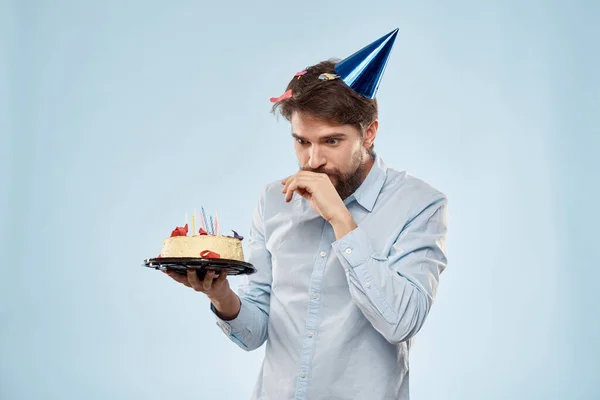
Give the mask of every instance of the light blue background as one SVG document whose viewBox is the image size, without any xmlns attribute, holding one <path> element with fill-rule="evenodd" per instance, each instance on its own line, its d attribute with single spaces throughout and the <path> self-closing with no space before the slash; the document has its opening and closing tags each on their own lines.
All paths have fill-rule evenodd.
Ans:
<svg viewBox="0 0 600 400">
<path fill-rule="evenodd" d="M 195 208 L 218 209 L 223 227 L 245 234 L 262 185 L 297 169 L 286 120 L 269 115 L 269 96 L 280 96 L 293 73 L 328 57 L 345 57 L 396 27 L 401 28 L 379 92 L 381 127 L 375 147 L 390 167 L 405 169 L 446 192 L 450 201 L 449 267 L 442 276 L 438 298 L 411 355 L 412 399 L 599 399 L 600 344 L 598 231 L 600 184 L 598 2 L 519 1 L 381 2 L 369 9 L 368 2 L 258 2 L 58 1 L 14 1 L 4 2 L 0 15 L 0 106 L 1 154 L 2 257 L 0 283 L 0 399 L 245 399 L 250 395 L 264 350 L 246 353 L 228 341 L 213 321 L 206 298 L 141 265 L 143 259 L 158 253 L 162 239 Z"/>
</svg>

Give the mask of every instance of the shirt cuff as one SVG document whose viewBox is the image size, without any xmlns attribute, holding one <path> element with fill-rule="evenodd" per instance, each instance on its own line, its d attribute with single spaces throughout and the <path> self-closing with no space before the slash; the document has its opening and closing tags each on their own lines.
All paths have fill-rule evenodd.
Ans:
<svg viewBox="0 0 600 400">
<path fill-rule="evenodd" d="M 213 313 L 217 321 L 216 323 L 229 338 L 243 347 L 247 347 L 243 342 L 243 338 L 250 334 L 253 320 L 253 316 L 251 311 L 243 298 L 240 297 L 241 306 L 239 314 L 232 320 L 223 320 L 218 315 L 216 309 L 212 303 L 210 303 L 210 309 Z"/>
<path fill-rule="evenodd" d="M 344 265 L 347 263 L 351 268 L 355 268 L 367 262 L 374 252 L 374 250 L 365 231 L 361 228 L 357 227 L 345 236 L 334 242 L 332 244 L 333 249 L 337 251 L 339 257 L 345 261 Z"/>
</svg>

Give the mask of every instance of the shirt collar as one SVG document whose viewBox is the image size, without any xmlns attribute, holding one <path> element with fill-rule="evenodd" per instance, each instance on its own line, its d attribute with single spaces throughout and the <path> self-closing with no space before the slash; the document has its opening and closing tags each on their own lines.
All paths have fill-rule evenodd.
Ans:
<svg viewBox="0 0 600 400">
<path fill-rule="evenodd" d="M 371 212 L 386 179 L 387 173 L 387 167 L 381 157 L 376 154 L 374 156 L 374 163 L 366 178 L 356 191 L 343 202 L 347 205 L 353 200 L 356 200 L 360 205 L 370 212 Z"/>
</svg>

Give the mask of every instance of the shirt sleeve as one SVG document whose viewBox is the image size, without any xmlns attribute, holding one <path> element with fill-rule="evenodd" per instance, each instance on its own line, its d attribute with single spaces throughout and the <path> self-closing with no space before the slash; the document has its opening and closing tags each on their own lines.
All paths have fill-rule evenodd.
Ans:
<svg viewBox="0 0 600 400">
<path fill-rule="evenodd" d="M 257 270 L 254 274 L 245 276 L 244 284 L 240 286 L 237 293 L 241 303 L 240 313 L 232 320 L 224 320 L 219 317 L 212 302 L 210 308 L 217 320 L 217 324 L 228 337 L 242 349 L 249 351 L 259 348 L 267 340 L 267 330 L 269 314 L 272 277 L 272 271 L 271 256 L 265 245 L 264 215 L 265 191 L 261 194 L 259 202 L 253 214 L 252 223 L 248 239 L 248 254 L 246 258 Z"/>
<path fill-rule="evenodd" d="M 360 225 L 345 236 L 334 242 L 332 246 L 345 270 L 352 298 L 372 325 L 391 343 L 399 343 L 413 337 L 423 326 L 437 292 L 440 275 L 446 267 L 447 200 L 441 193 L 421 204 L 415 215 L 404 227 L 386 254 L 381 254 L 375 251 L 368 233 Z"/>
</svg>

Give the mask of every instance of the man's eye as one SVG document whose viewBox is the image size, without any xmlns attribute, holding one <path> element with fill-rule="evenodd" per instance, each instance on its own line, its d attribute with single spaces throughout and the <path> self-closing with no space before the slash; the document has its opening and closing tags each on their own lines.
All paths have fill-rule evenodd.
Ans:
<svg viewBox="0 0 600 400">
<path fill-rule="evenodd" d="M 337 145 L 339 143 L 339 139 L 328 139 L 327 142 L 327 144 L 333 145 Z"/>
<path fill-rule="evenodd" d="M 303 145 L 308 144 L 306 143 L 308 142 L 303 139 L 298 138 L 296 139 L 298 143 Z"/>
</svg>

